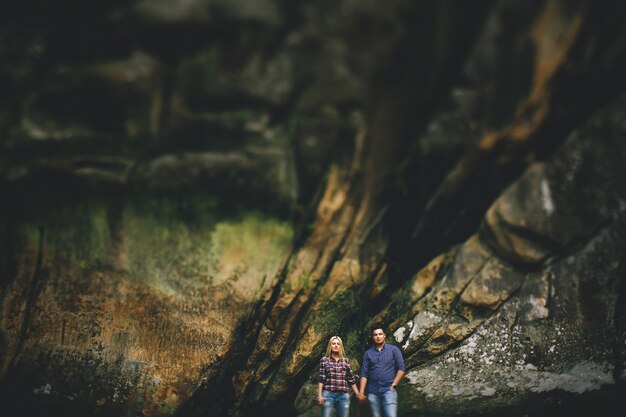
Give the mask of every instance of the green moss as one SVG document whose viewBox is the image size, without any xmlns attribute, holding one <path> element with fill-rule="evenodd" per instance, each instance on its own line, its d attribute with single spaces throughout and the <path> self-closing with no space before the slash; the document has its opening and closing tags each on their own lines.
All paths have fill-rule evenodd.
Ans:
<svg viewBox="0 0 626 417">
<path fill-rule="evenodd" d="M 149 284 L 166 292 L 172 291 L 178 282 L 194 280 L 201 283 L 208 282 L 216 270 L 216 261 L 211 255 L 210 235 L 214 224 L 210 208 L 205 211 L 200 207 L 182 207 L 176 202 L 161 200 L 128 205 L 124 213 L 124 234 L 127 240 L 128 260 L 128 269 L 133 278 Z"/>
<path fill-rule="evenodd" d="M 349 328 L 356 329 L 361 328 L 363 324 L 358 321 L 366 319 L 360 315 L 355 315 L 360 309 L 355 290 L 349 289 L 334 294 L 311 318 L 313 327 L 316 333 L 330 335 L 340 333 L 344 329 Z"/>
<path fill-rule="evenodd" d="M 112 251 L 112 241 L 107 219 L 106 209 L 101 201 L 91 200 L 60 207 L 51 208 L 42 213 L 40 218 L 25 222 L 21 226 L 22 233 L 29 245 L 36 247 L 39 237 L 39 226 L 43 226 L 46 257 L 48 264 L 52 263 L 52 266 L 69 270 L 76 268 L 83 268 L 89 265 L 100 265 L 109 261 Z"/>
<path fill-rule="evenodd" d="M 21 225 L 21 234 L 27 243 L 28 247 L 36 247 L 40 238 L 40 233 L 38 225 L 30 223 L 25 224 Z"/>
<path fill-rule="evenodd" d="M 270 283 L 265 277 L 272 277 L 277 273 L 283 259 L 289 251 L 293 234 L 293 229 L 290 224 L 266 217 L 256 212 L 245 213 L 240 219 L 219 222 L 211 236 L 211 248 L 213 255 L 219 262 L 218 281 L 227 280 L 237 282 L 239 287 L 249 294 L 250 290 L 257 291 L 259 282 Z"/>
<path fill-rule="evenodd" d="M 310 274 L 303 272 L 302 272 L 298 278 L 298 287 L 301 288 L 306 291 L 310 288 L 311 282 L 310 278 Z"/>
<path fill-rule="evenodd" d="M 287 281 L 284 281 L 281 286 L 281 291 L 285 293 L 289 293 L 293 291 L 293 289 L 291 283 Z"/>
<path fill-rule="evenodd" d="M 197 286 L 216 285 L 226 282 L 236 285 L 243 293 L 252 298 L 262 290 L 269 277 L 273 277 L 283 257 L 289 248 L 293 231 L 289 224 L 255 212 L 242 213 L 235 218 L 218 217 L 210 203 L 187 203 L 182 208 L 179 202 L 160 201 L 160 203 L 129 207 L 125 213 L 125 233 L 128 239 L 129 267 L 132 277 L 167 292 L 186 286 Z"/>
<path fill-rule="evenodd" d="M 81 283 L 89 270 L 124 270 L 131 279 L 143 282 L 167 293 L 193 288 L 225 284 L 231 286 L 247 299 L 254 299 L 269 286 L 290 249 L 293 229 L 289 223 L 255 211 L 226 213 L 220 210 L 215 200 L 205 196 L 186 195 L 181 197 L 132 197 L 116 202 L 119 206 L 113 207 L 107 199 L 93 197 L 52 206 L 27 214 L 19 222 L 20 240 L 30 254 L 37 250 L 40 237 L 39 227 L 43 226 L 45 239 L 45 264 L 56 274 L 76 277 Z M 32 268 L 33 259 L 24 258 L 23 271 Z"/>
<path fill-rule="evenodd" d="M 361 339 L 362 339 L 360 332 L 353 330 L 346 334 L 343 338 L 344 344 L 344 348 L 347 356 L 352 359 L 353 371 L 356 373 L 358 373 L 360 369 L 360 364 L 364 350 Z"/>
</svg>

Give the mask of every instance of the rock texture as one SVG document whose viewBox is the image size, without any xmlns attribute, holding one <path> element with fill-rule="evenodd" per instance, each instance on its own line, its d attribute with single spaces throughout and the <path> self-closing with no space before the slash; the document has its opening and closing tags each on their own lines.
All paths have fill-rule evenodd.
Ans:
<svg viewBox="0 0 626 417">
<path fill-rule="evenodd" d="M 626 376 L 626 167 L 626 80 L 626 7 L 619 1 L 358 1 L 213 0 L 57 2 L 53 5 L 34 0 L 2 7 L 0 31 L 0 190 L 4 196 L 0 211 L 0 397 L 12 416 L 317 416 L 314 394 L 318 361 L 330 336 L 341 334 L 356 368 L 368 341 L 367 324 L 380 319 L 390 326 L 389 340 L 402 348 L 409 370 L 400 390 L 400 416 L 563 416 L 610 415 L 623 404 Z M 351 415 L 368 417 L 367 405 L 353 403 Z"/>
</svg>

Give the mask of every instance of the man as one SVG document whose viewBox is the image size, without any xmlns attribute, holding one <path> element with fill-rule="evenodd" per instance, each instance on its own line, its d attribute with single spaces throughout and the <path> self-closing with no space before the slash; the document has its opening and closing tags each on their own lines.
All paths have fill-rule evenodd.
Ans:
<svg viewBox="0 0 626 417">
<path fill-rule="evenodd" d="M 364 353 L 361 368 L 360 388 L 358 397 L 360 401 L 369 400 L 372 411 L 373 417 L 397 417 L 397 396 L 396 387 L 405 374 L 406 369 L 401 351 L 398 347 L 385 343 L 386 335 L 383 325 L 375 325 L 371 332 L 374 345 Z M 364 394 L 367 385 L 367 398 Z"/>
</svg>

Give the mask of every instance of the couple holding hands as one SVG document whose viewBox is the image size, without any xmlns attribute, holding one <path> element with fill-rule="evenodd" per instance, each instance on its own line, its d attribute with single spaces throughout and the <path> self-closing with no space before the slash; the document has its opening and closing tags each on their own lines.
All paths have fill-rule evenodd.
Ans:
<svg viewBox="0 0 626 417">
<path fill-rule="evenodd" d="M 361 403 L 367 399 L 371 406 L 373 417 L 397 417 L 397 396 L 396 387 L 405 374 L 406 370 L 403 358 L 400 349 L 393 345 L 385 343 L 386 337 L 385 329 L 378 324 L 371 328 L 371 334 L 374 345 L 364 353 L 361 368 L 361 376 L 358 389 L 351 367 L 350 361 L 346 356 L 341 338 L 337 336 L 331 337 L 328 343 L 326 354 L 320 361 L 318 392 L 318 403 L 322 408 L 322 417 L 330 417 L 333 409 L 337 410 L 337 417 L 348 417 L 350 400 L 349 392 L 350 388 Z M 367 387 L 367 397 L 365 394 Z"/>
</svg>

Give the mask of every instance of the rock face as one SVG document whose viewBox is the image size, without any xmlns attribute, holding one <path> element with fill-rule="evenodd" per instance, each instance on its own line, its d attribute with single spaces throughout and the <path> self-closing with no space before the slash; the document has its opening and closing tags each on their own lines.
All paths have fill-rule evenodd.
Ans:
<svg viewBox="0 0 626 417">
<path fill-rule="evenodd" d="M 3 198 L 0 229 L 0 397 L 12 416 L 313 416 L 319 413 L 315 400 L 317 364 L 330 335 L 341 334 L 356 369 L 368 343 L 368 324 L 380 320 L 389 325 L 388 340 L 402 348 L 409 371 L 399 390 L 401 416 L 556 416 L 610 415 L 622 405 L 626 387 L 626 88 L 626 7 L 620 2 L 514 1 L 319 1 L 315 2 L 194 0 L 162 1 L 24 3 L 0 14 L 1 133 L 0 186 Z M 351 416 L 369 416 L 368 406 L 352 403 Z"/>
<path fill-rule="evenodd" d="M 622 203 L 625 189 L 617 180 L 623 173 L 623 150 L 600 132 L 613 130 L 624 117 L 624 102 L 622 98 L 593 117 L 571 135 L 554 156 L 545 162 L 532 164 L 520 178 L 504 191 L 489 209 L 477 234 L 456 248 L 449 265 L 437 272 L 436 279 L 424 281 L 419 275 L 405 287 L 403 297 L 412 292 L 415 301 L 402 300 L 400 305 L 387 308 L 406 312 L 394 322 L 395 338 L 414 368 L 407 374 L 408 384 L 403 390 L 410 399 L 405 413 L 450 414 L 461 408 L 474 413 L 552 414 L 609 411 L 609 405 L 598 398 L 613 398 L 623 389 L 624 359 L 623 291 L 624 287 L 623 243 L 624 223 Z M 597 402 L 591 407 L 582 398 L 592 398 Z M 611 178 L 605 176 L 607 166 L 613 166 Z M 588 189 L 593 196 L 581 196 Z M 425 295 L 424 286 L 431 290 Z"/>
</svg>

